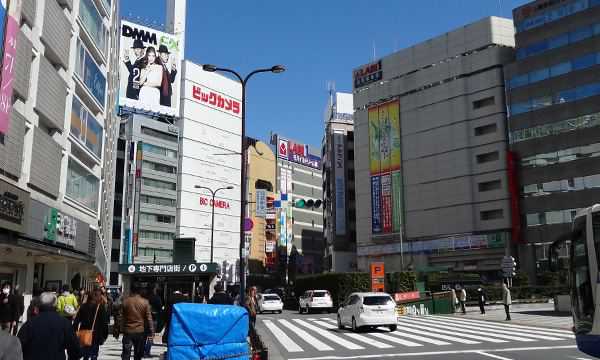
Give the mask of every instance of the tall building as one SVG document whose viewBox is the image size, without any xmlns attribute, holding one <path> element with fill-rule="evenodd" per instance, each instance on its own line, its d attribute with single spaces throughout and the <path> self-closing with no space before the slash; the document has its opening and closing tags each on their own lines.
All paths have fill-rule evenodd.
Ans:
<svg viewBox="0 0 600 360">
<path fill-rule="evenodd" d="M 325 253 L 324 270 L 335 272 L 347 272 L 356 270 L 356 211 L 355 188 L 354 149 L 353 94 L 331 91 L 325 113 L 325 132 L 322 144 L 323 181 L 323 200 Z"/>
<path fill-rule="evenodd" d="M 288 280 L 293 280 L 296 274 L 321 272 L 323 268 L 324 245 L 323 236 L 323 198 L 321 161 L 320 152 L 314 148 L 274 134 L 271 140 L 271 144 L 277 147 L 276 185 L 280 194 L 280 206 L 278 212 L 278 247 L 280 251 L 277 257 L 280 270 L 287 267 Z"/>
<path fill-rule="evenodd" d="M 254 145 L 248 147 L 248 186 L 249 216 L 253 221 L 253 227 L 250 242 L 250 250 L 248 268 L 250 273 L 263 273 L 272 271 L 276 269 L 276 238 L 274 201 L 277 196 L 276 189 L 276 158 L 270 146 L 263 142 L 255 140 L 248 141 Z"/>
<path fill-rule="evenodd" d="M 513 58 L 514 34 L 513 23 L 508 19 L 489 17 L 397 52 L 354 70 L 354 100 L 357 233 L 358 269 L 367 271 L 370 261 L 384 261 L 387 272 L 411 269 L 422 271 L 474 271 L 491 276 L 497 275 L 505 249 L 511 238 L 511 211 L 508 187 L 506 158 L 507 148 L 503 65 Z"/>
<path fill-rule="evenodd" d="M 515 206 L 519 226 L 518 257 L 521 268 L 527 271 L 534 282 L 536 271 L 544 271 L 550 242 L 568 236 L 571 222 L 577 210 L 597 203 L 600 192 L 600 161 L 596 160 L 600 131 L 600 81 L 596 73 L 600 67 L 600 2 L 594 0 L 558 1 L 533 1 L 513 10 L 516 32 L 516 61 L 506 66 L 505 72 L 510 113 L 509 122 L 510 147 L 514 154 L 516 184 L 513 195 L 517 200 Z"/>
<path fill-rule="evenodd" d="M 2 201 L 0 221 L 0 282 L 7 281 L 20 285 L 28 295 L 34 287 L 57 288 L 66 283 L 76 288 L 89 287 L 104 282 L 110 261 L 110 241 L 112 234 L 113 173 L 119 121 L 114 112 L 117 89 L 115 65 L 118 60 L 117 42 L 118 2 L 105 0 L 45 1 L 23 0 L 20 14 L 10 9 L 11 18 L 5 32 L 9 46 L 16 44 L 12 82 L 12 107 L 6 130 L 0 140 L 0 190 Z M 7 68 L 12 49 L 6 47 L 3 70 Z M 3 80 L 10 79 L 10 74 L 3 72 Z M 20 1 L 10 1 L 12 7 Z"/>
</svg>

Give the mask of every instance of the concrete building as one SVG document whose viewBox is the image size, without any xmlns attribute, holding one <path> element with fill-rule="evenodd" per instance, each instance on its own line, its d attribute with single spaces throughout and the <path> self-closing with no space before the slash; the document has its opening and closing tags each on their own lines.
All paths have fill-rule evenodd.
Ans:
<svg viewBox="0 0 600 360">
<path fill-rule="evenodd" d="M 325 113 L 325 133 L 322 141 L 324 224 L 325 255 L 324 266 L 324 271 L 341 272 L 355 271 L 357 267 L 356 258 L 356 211 L 355 190 L 354 149 L 353 94 L 331 91 Z"/>
<path fill-rule="evenodd" d="M 600 144 L 600 98 L 598 70 L 600 66 L 600 3 L 596 1 L 546 1 L 531 2 L 513 10 L 516 32 L 516 61 L 506 66 L 505 72 L 510 113 L 509 122 L 510 145 L 516 163 L 514 196 L 518 225 L 518 262 L 534 282 L 536 272 L 545 271 L 549 243 L 567 235 L 571 228 L 571 222 L 577 210 L 597 203 L 600 195 L 600 162 L 596 158 Z"/>
<path fill-rule="evenodd" d="M 508 19 L 489 17 L 402 50 L 354 70 L 355 146 L 358 269 L 366 271 L 371 261 L 384 261 L 387 272 L 409 269 L 424 271 L 436 270 L 473 271 L 497 277 L 502 257 L 511 238 L 511 213 L 508 188 L 506 157 L 507 149 L 503 65 L 513 58 L 514 34 L 513 23 Z"/>
<path fill-rule="evenodd" d="M 253 140 L 249 142 L 256 145 L 248 147 L 248 196 L 250 216 L 254 224 L 250 241 L 250 250 L 248 268 L 250 273 L 263 273 L 276 269 L 276 250 L 275 211 L 273 203 L 278 194 L 276 194 L 276 158 L 270 146 L 264 142 Z"/>
<path fill-rule="evenodd" d="M 320 152 L 314 148 L 285 138 L 280 135 L 274 134 L 270 142 L 276 146 L 277 160 L 276 181 L 281 201 L 281 207 L 278 212 L 279 225 L 277 230 L 279 236 L 278 247 L 281 251 L 278 255 L 279 264 L 288 264 L 288 279 L 293 281 L 295 274 L 310 273 L 320 273 L 323 268 L 324 245 L 323 236 L 323 211 L 322 202 L 323 198 L 321 161 Z"/>
<path fill-rule="evenodd" d="M 113 179 L 118 121 L 114 109 L 116 93 L 116 75 L 113 70 L 118 57 L 115 34 L 118 21 L 118 1 L 94 0 L 56 1 L 23 0 L 20 14 L 10 13 L 17 17 L 16 56 L 14 63 L 12 105 L 8 129 L 0 142 L 0 191 L 2 199 L 0 227 L 0 282 L 7 281 L 18 284 L 25 290 L 27 303 L 33 287 L 57 288 L 64 283 L 79 288 L 101 283 L 108 274 L 112 228 Z"/>
</svg>

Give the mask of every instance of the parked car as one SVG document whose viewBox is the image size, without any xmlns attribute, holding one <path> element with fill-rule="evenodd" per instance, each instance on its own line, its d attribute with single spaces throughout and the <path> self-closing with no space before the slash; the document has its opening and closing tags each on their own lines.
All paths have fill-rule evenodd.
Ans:
<svg viewBox="0 0 600 360">
<path fill-rule="evenodd" d="M 259 313 L 268 312 L 275 312 L 282 313 L 283 307 L 283 303 L 279 295 L 275 294 L 258 294 L 258 307 Z"/>
<path fill-rule="evenodd" d="M 342 329 L 346 326 L 350 326 L 354 332 L 367 328 L 373 329 L 382 326 L 388 327 L 393 333 L 397 328 L 396 303 L 390 295 L 385 293 L 354 293 L 349 295 L 345 302 L 339 307 L 337 317 L 338 328 Z"/>
<path fill-rule="evenodd" d="M 329 291 L 325 290 L 308 290 L 300 297 L 299 302 L 299 314 L 304 312 L 309 313 L 315 310 L 328 311 L 332 311 L 333 307 L 333 303 L 331 295 Z"/>
</svg>

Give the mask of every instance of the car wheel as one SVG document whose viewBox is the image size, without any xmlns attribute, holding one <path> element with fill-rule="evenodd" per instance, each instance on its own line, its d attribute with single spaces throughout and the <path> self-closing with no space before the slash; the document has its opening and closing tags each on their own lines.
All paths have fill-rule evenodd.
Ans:
<svg viewBox="0 0 600 360">
<path fill-rule="evenodd" d="M 343 330 L 344 328 L 344 326 L 341 321 L 341 318 L 338 314 L 337 319 L 338 329 Z"/>
<path fill-rule="evenodd" d="M 390 333 L 391 332 L 393 332 L 397 330 L 397 325 L 393 325 L 389 326 Z"/>
<path fill-rule="evenodd" d="M 357 326 L 355 318 L 353 316 L 352 321 L 352 329 L 354 332 L 358 332 L 359 330 L 358 326 Z"/>
</svg>

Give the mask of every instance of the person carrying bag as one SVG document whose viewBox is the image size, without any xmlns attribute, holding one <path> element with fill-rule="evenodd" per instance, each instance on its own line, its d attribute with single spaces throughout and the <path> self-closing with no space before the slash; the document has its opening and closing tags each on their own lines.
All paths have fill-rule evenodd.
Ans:
<svg viewBox="0 0 600 360">
<path fill-rule="evenodd" d="M 95 289 L 90 295 L 89 301 L 82 305 L 74 321 L 74 325 L 82 350 L 83 360 L 95 360 L 98 358 L 99 348 L 106 340 L 108 336 L 108 314 L 102 301 L 102 295 L 99 289 Z"/>
</svg>

